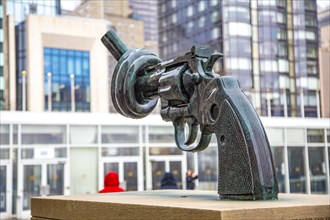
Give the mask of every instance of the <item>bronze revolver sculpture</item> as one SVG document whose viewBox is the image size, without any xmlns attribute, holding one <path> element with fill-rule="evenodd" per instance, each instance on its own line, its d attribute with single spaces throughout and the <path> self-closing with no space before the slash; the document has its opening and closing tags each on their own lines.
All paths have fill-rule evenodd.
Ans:
<svg viewBox="0 0 330 220">
<path fill-rule="evenodd" d="M 277 199 L 278 191 L 278 184 L 275 172 L 271 150 L 264 128 L 253 106 L 242 91 L 236 78 L 229 76 L 222 76 L 214 74 L 212 69 L 215 61 L 223 56 L 221 53 L 212 53 L 210 46 L 200 45 L 194 45 L 191 50 L 184 55 L 164 62 L 151 52 L 144 49 L 128 49 L 112 29 L 103 36 L 101 40 L 106 47 L 118 62 L 113 73 L 111 84 L 111 96 L 115 109 L 124 116 L 136 119 L 146 117 L 155 107 L 159 98 L 161 102 L 161 115 L 164 121 L 172 121 L 175 129 L 175 141 L 179 149 L 190 152 L 195 152 L 203 150 L 209 145 L 213 132 L 216 136 L 218 145 L 218 193 L 221 199 L 248 200 L 260 200 Z M 199 128 L 201 132 L 199 143 L 192 147 L 197 137 Z M 185 126 L 189 129 L 188 137 L 185 136 Z"/>
</svg>

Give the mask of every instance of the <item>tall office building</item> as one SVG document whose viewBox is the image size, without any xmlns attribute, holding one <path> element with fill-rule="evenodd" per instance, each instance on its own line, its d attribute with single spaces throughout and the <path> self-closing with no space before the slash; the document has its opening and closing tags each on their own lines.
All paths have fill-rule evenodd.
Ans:
<svg viewBox="0 0 330 220">
<path fill-rule="evenodd" d="M 144 34 L 144 26 L 142 21 L 131 19 L 132 10 L 129 6 L 129 0 L 123 0 L 121 1 L 86 1 L 80 5 L 75 9 L 67 15 L 74 16 L 106 20 L 108 25 L 108 29 L 112 28 L 115 29 L 121 40 L 125 43 L 128 48 L 141 48 L 145 47 Z M 111 80 L 113 72 L 117 62 L 109 52 L 107 52 L 108 64 L 108 88 L 111 88 Z M 113 107 L 110 93 L 110 89 L 108 89 L 108 93 L 106 97 L 109 97 L 109 107 L 108 111 L 112 113 L 116 112 L 115 108 Z"/>
<path fill-rule="evenodd" d="M 11 14 L 14 15 L 15 24 L 17 24 L 25 20 L 27 15 L 30 14 L 51 15 L 57 15 L 61 14 L 61 0 L 6 0 L 7 6 L 6 5 L 7 14 Z"/>
<path fill-rule="evenodd" d="M 276 0 L 259 1 L 239 0 L 230 1 L 224 0 L 178 1 L 174 0 L 170 1 L 160 0 L 158 4 L 159 16 L 159 46 L 160 54 L 163 59 L 169 59 L 183 54 L 190 49 L 193 44 L 208 44 L 215 50 L 224 52 L 224 59 L 217 62 L 214 68 L 216 72 L 222 75 L 232 75 L 238 77 L 242 88 L 255 106 L 259 114 L 273 116 L 296 116 L 317 117 L 319 104 L 318 95 L 319 84 L 318 61 L 318 41 L 316 11 L 316 2 L 311 0 L 292 1 Z"/>
<path fill-rule="evenodd" d="M 132 13 L 131 18 L 143 21 L 144 25 L 145 47 L 146 47 L 150 50 L 158 54 L 158 18 L 157 16 L 158 12 L 157 5 L 157 1 L 151 0 L 129 0 L 129 4 L 132 10 Z"/>
<path fill-rule="evenodd" d="M 321 95 L 321 99 L 322 107 L 321 105 L 322 113 L 322 117 L 330 117 L 330 103 L 329 99 L 330 89 L 330 62 L 329 64 L 330 56 L 330 6 L 326 9 L 321 10 L 318 15 L 319 23 L 320 42 L 319 47 L 319 67 L 320 73 Z"/>
<path fill-rule="evenodd" d="M 25 56 L 25 27 L 24 22 L 29 14 L 34 14 L 55 16 L 61 14 L 61 0 L 5 0 L 5 15 L 4 32 L 6 40 L 5 48 L 8 52 L 5 56 L 6 67 L 4 73 L 4 101 L 6 110 L 22 110 L 23 106 L 22 105 L 22 71 L 26 69 Z M 18 36 L 22 36 L 19 39 Z"/>
</svg>

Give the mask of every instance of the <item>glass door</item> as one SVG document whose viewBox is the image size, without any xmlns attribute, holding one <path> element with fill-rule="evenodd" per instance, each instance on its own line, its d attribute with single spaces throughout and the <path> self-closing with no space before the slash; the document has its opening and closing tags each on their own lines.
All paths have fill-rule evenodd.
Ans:
<svg viewBox="0 0 330 220">
<path fill-rule="evenodd" d="M 1 182 L 0 187 L 0 212 L 6 212 L 7 210 L 7 204 L 8 206 L 7 197 L 7 166 L 3 165 L 1 165 L 0 168 L 0 178 Z"/>
<path fill-rule="evenodd" d="M 168 158 L 163 158 L 165 157 L 161 158 L 155 158 L 151 159 L 150 163 L 151 169 L 151 182 L 152 190 L 156 190 L 161 189 L 161 181 L 163 177 L 166 172 L 171 172 L 174 176 L 176 180 L 178 189 L 184 189 L 183 185 L 184 185 L 183 181 L 185 182 L 185 179 L 183 180 L 183 172 L 182 161 L 180 160 L 175 160 Z"/>
<path fill-rule="evenodd" d="M 18 208 L 17 213 L 17 217 L 22 219 L 29 218 L 30 214 L 31 206 L 31 197 L 39 196 L 60 195 L 64 195 L 65 189 L 64 185 L 65 183 L 65 163 L 48 163 L 45 161 L 37 163 L 30 161 L 22 164 L 22 177 L 24 177 L 20 179 L 20 188 L 23 192 L 22 197 L 18 195 L 17 206 Z M 22 200 L 19 199 L 22 198 Z"/>
<path fill-rule="evenodd" d="M 174 176 L 177 182 L 178 189 L 182 189 L 183 188 L 182 181 L 182 162 L 180 161 L 169 161 L 170 172 L 173 173 Z"/>
<path fill-rule="evenodd" d="M 12 177 L 11 166 L 10 161 L 6 160 L 1 160 L 0 171 L 0 220 L 2 216 L 3 219 L 9 218 L 12 214 Z"/>
<path fill-rule="evenodd" d="M 152 189 L 155 190 L 161 189 L 161 180 L 162 178 L 165 173 L 165 161 L 151 161 L 152 175 Z"/>
<path fill-rule="evenodd" d="M 47 187 L 49 190 L 48 196 L 49 195 L 64 195 L 64 164 L 47 164 Z"/>
<path fill-rule="evenodd" d="M 125 191 L 137 191 L 138 189 L 138 162 L 136 161 L 129 161 L 125 162 L 121 161 L 115 162 L 104 162 L 103 168 L 102 187 L 103 189 L 103 182 L 106 175 L 111 171 L 117 172 L 119 178 L 120 186 L 120 187 L 124 188 Z"/>
<path fill-rule="evenodd" d="M 31 208 L 30 198 L 33 196 L 40 196 L 41 178 L 41 172 L 42 166 L 40 165 L 24 165 L 23 172 L 24 172 L 23 193 L 23 210 L 30 210 Z"/>
</svg>

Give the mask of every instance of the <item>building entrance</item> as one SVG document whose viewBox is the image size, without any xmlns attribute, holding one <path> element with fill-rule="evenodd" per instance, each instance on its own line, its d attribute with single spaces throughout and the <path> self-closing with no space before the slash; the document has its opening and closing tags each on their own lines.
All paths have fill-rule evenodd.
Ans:
<svg viewBox="0 0 330 220">
<path fill-rule="evenodd" d="M 18 218 L 30 218 L 31 202 L 31 197 L 38 196 L 60 195 L 69 194 L 65 192 L 67 189 L 65 186 L 65 172 L 66 164 L 58 161 L 51 162 L 49 161 L 36 162 L 24 161 L 19 171 L 20 175 L 18 176 L 19 180 L 17 203 L 17 212 Z"/>
<path fill-rule="evenodd" d="M 1 182 L 0 187 L 0 216 L 4 217 L 5 219 L 7 215 L 9 217 L 11 214 L 11 209 L 12 205 L 11 202 L 12 197 L 11 180 L 12 176 L 10 168 L 10 164 L 9 161 L 5 160 L 3 160 L 2 162 L 1 160 L 0 171 L 0 178 Z"/>
<path fill-rule="evenodd" d="M 117 172 L 118 174 L 120 185 L 125 191 L 139 191 L 143 190 L 142 166 L 140 163 L 138 158 L 129 158 L 125 157 L 121 158 L 115 157 L 117 158 L 112 158 L 107 160 L 103 160 L 100 175 L 100 188 L 101 190 L 104 186 L 104 179 L 108 172 L 113 171 Z"/>
<path fill-rule="evenodd" d="M 186 161 L 184 157 L 173 158 L 169 157 L 165 156 L 167 157 L 151 157 L 149 160 L 149 164 L 148 164 L 150 172 L 150 173 L 147 177 L 148 185 L 148 189 L 156 190 L 161 189 L 161 182 L 163 175 L 167 172 L 171 172 L 174 176 L 177 182 L 178 189 L 185 189 L 185 183 Z"/>
</svg>

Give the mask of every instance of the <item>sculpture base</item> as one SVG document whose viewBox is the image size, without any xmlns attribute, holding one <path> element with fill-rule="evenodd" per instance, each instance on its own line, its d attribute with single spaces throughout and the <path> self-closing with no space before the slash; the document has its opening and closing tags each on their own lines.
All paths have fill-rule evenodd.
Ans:
<svg viewBox="0 0 330 220">
<path fill-rule="evenodd" d="M 132 192 L 103 194 L 41 197 L 32 198 L 32 219 L 128 219 L 228 219 L 306 219 L 330 220 L 330 204 L 329 195 L 284 194 L 279 194 L 279 200 L 257 201 L 237 201 L 219 200 L 218 194 L 214 191 L 165 190 L 157 191 Z"/>
</svg>

